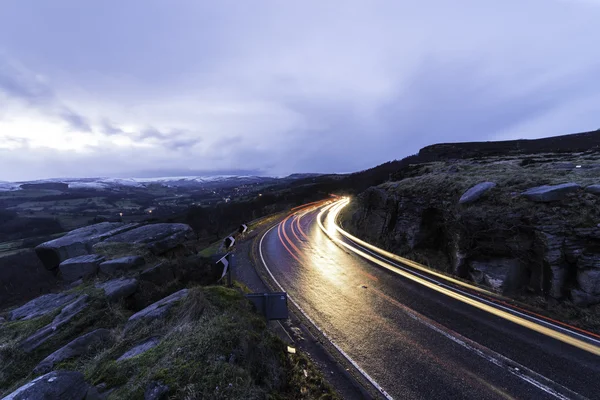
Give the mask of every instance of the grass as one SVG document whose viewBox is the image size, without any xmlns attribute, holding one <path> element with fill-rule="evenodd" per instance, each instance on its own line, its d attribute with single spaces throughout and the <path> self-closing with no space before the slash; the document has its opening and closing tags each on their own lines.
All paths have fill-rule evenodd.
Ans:
<svg viewBox="0 0 600 400">
<path fill-rule="evenodd" d="M 6 323 L 0 326 L 0 396 L 5 395 L 35 377 L 31 371 L 46 356 L 75 338 L 98 328 L 111 329 L 113 341 L 81 357 L 64 361 L 54 368 L 81 371 L 88 382 L 95 385 L 104 384 L 107 389 L 114 389 L 108 399 L 143 399 L 144 391 L 150 382 L 159 381 L 169 386 L 169 398 L 194 399 L 332 399 L 336 396 L 310 361 L 302 354 L 288 354 L 284 343 L 268 330 L 265 320 L 251 310 L 251 305 L 244 299 L 242 287 L 230 289 L 221 286 L 191 287 L 188 296 L 171 309 L 166 319 L 138 322 L 124 333 L 123 327 L 134 310 L 127 308 L 128 303 L 109 304 L 90 283 L 72 290 L 90 295 L 90 306 L 55 336 L 33 353 L 27 355 L 18 349 L 19 342 L 52 320 L 53 314 L 29 321 Z M 160 337 L 160 344 L 152 349 L 128 360 L 116 361 L 123 353 L 148 337 Z"/>
</svg>

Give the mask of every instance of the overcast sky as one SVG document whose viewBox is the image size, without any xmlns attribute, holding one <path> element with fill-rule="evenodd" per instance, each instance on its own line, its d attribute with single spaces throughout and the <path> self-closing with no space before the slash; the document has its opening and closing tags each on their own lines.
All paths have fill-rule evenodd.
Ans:
<svg viewBox="0 0 600 400">
<path fill-rule="evenodd" d="M 418 1 L 338 0 L 297 1 L 183 0 L 1 0 L 0 5 L 0 181 L 55 177 L 148 175 L 148 171 L 160 175 L 241 170 L 263 174 L 282 175 L 295 172 L 351 172 L 416 153 L 423 146 L 439 142 L 543 137 L 600 128 L 600 0 L 422 0 Z"/>
</svg>

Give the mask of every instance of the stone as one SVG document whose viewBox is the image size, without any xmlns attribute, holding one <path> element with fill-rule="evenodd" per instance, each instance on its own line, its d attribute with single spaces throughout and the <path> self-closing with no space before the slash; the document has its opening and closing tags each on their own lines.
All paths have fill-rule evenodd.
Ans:
<svg viewBox="0 0 600 400">
<path fill-rule="evenodd" d="M 170 389 L 169 386 L 163 384 L 163 383 L 159 381 L 157 382 L 150 382 L 148 385 L 146 390 L 144 394 L 144 400 L 163 400 L 167 398 L 167 395 Z"/>
<path fill-rule="evenodd" d="M 39 374 L 43 374 L 51 371 L 56 364 L 68 359 L 80 356 L 88 353 L 96 347 L 106 342 L 110 339 L 110 331 L 106 329 L 98 329 L 77 338 L 48 356 L 35 367 L 34 373 Z"/>
<path fill-rule="evenodd" d="M 102 262 L 99 266 L 101 272 L 107 275 L 114 275 L 122 271 L 126 271 L 132 269 L 145 265 L 145 261 L 143 257 L 139 256 L 127 256 L 119 258 Z"/>
<path fill-rule="evenodd" d="M 121 278 L 112 280 L 102 283 L 96 285 L 96 288 L 103 289 L 105 294 L 109 301 L 117 301 L 121 299 L 121 298 L 125 298 L 133 294 L 137 291 L 138 287 L 138 283 L 137 279 L 131 278 Z"/>
<path fill-rule="evenodd" d="M 566 183 L 558 185 L 550 186 L 542 186 L 536 187 L 529 189 L 522 193 L 523 196 L 530 200 L 537 202 L 551 202 L 563 200 L 567 194 L 575 192 L 582 188 L 580 185 L 575 183 Z"/>
<path fill-rule="evenodd" d="M 139 276 L 139 280 L 147 281 L 153 283 L 157 285 L 161 285 L 174 279 L 174 274 L 172 270 L 168 264 L 164 263 L 160 263 L 160 264 L 142 271 Z"/>
<path fill-rule="evenodd" d="M 97 243 L 103 240 L 107 237 L 118 234 L 138 226 L 138 224 L 111 223 L 105 222 L 77 229 L 70 232 L 64 236 L 54 240 L 40 244 L 35 249 L 36 253 L 46 268 L 50 270 L 55 269 L 65 260 L 83 255 L 90 254 L 93 244 Z"/>
<path fill-rule="evenodd" d="M 106 259 L 102 256 L 93 254 L 91 255 L 85 255 L 69 259 L 62 262 L 59 267 L 63 280 L 69 281 L 73 281 L 93 275 L 97 272 L 99 265 Z"/>
<path fill-rule="evenodd" d="M 7 396 L 3 400 L 79 400 L 89 399 L 96 394 L 96 390 L 85 382 L 83 374 L 79 372 L 62 370 L 60 371 L 54 371 L 41 376 L 22 386 Z"/>
<path fill-rule="evenodd" d="M 187 224 L 175 223 L 158 223 L 139 227 L 111 237 L 106 239 L 105 242 L 118 242 L 141 244 L 145 245 L 153 254 L 160 255 L 182 244 L 186 241 L 195 238 L 194 230 Z"/>
<path fill-rule="evenodd" d="M 590 270 L 579 271 L 577 275 L 577 281 L 581 290 L 593 296 L 600 295 L 600 269 L 594 269 Z"/>
<path fill-rule="evenodd" d="M 514 291 L 523 283 L 521 277 L 523 271 L 520 261 L 515 259 L 494 259 L 486 261 L 471 261 L 471 277 L 476 283 L 483 284 L 491 288 L 496 292 L 503 293 Z"/>
<path fill-rule="evenodd" d="M 577 166 L 573 163 L 565 162 L 561 163 L 556 163 L 552 165 L 555 169 L 570 170 L 577 168 L 575 167 Z"/>
<path fill-rule="evenodd" d="M 71 289 L 75 288 L 84 283 L 83 279 L 79 279 L 69 284 L 69 288 Z"/>
<path fill-rule="evenodd" d="M 586 187 L 586 192 L 597 195 L 600 195 L 600 184 L 596 184 L 598 185 L 591 185 Z"/>
<path fill-rule="evenodd" d="M 573 289 L 571 292 L 571 297 L 572 301 L 575 305 L 580 306 L 586 307 L 592 305 L 600 303 L 600 295 L 592 295 L 581 290 L 577 289 Z"/>
<path fill-rule="evenodd" d="M 56 316 L 51 323 L 37 331 L 29 337 L 20 343 L 20 347 L 27 353 L 33 351 L 57 333 L 60 328 L 69 322 L 78 314 L 89 306 L 88 299 L 90 298 L 86 295 L 82 295 L 73 302 L 62 309 L 59 315 Z"/>
<path fill-rule="evenodd" d="M 141 354 L 155 347 L 160 343 L 160 339 L 157 337 L 152 337 L 135 346 L 126 352 L 117 359 L 117 361 L 121 361 L 129 359 Z"/>
<path fill-rule="evenodd" d="M 28 320 L 42 316 L 53 312 L 57 310 L 75 299 L 77 295 L 64 293 L 59 293 L 57 294 L 46 294 L 30 301 L 24 305 L 11 311 L 8 316 L 9 321 L 22 320 Z"/>
<path fill-rule="evenodd" d="M 594 253 L 582 253 L 577 260 L 577 267 L 580 269 L 596 269 L 600 270 L 600 254 Z"/>
<path fill-rule="evenodd" d="M 170 308 L 175 305 L 175 303 L 185 298 L 188 294 L 188 289 L 182 289 L 154 303 L 140 311 L 131 316 L 128 321 L 128 324 L 137 320 L 144 319 L 151 320 L 165 317 Z"/>
<path fill-rule="evenodd" d="M 458 204 L 467 204 L 472 203 L 478 200 L 488 191 L 496 186 L 496 183 L 492 182 L 482 182 L 472 187 L 465 192 L 461 197 Z"/>
</svg>

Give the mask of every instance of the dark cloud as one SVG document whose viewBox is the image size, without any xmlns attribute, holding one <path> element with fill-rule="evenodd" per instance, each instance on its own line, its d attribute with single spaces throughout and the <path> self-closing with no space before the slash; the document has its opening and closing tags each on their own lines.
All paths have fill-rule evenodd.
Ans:
<svg viewBox="0 0 600 400">
<path fill-rule="evenodd" d="M 107 119 L 103 119 L 100 124 L 100 128 L 102 133 L 109 136 L 121 134 L 122 134 L 126 133 L 121 129 L 115 126 L 112 122 Z"/>
<path fill-rule="evenodd" d="M 69 109 L 64 109 L 60 115 L 61 119 L 67 123 L 70 129 L 70 130 L 80 132 L 91 132 L 92 129 L 88 120 L 84 116 L 80 115 Z"/>
<path fill-rule="evenodd" d="M 202 142 L 202 138 L 183 138 L 170 140 L 165 141 L 166 146 L 172 150 L 179 151 L 177 150 L 182 150 L 191 148 Z"/>
<path fill-rule="evenodd" d="M 25 71 L 21 69 L 0 54 L 0 90 L 10 97 L 19 99 L 33 105 L 50 102 L 54 99 L 55 96 L 52 90 L 33 76 Z"/>
</svg>

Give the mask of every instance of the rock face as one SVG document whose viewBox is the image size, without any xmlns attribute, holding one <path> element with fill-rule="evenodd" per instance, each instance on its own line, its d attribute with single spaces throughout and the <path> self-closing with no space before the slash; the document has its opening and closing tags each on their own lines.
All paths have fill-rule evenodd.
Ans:
<svg viewBox="0 0 600 400">
<path fill-rule="evenodd" d="M 58 350 L 48 356 L 35 367 L 34 373 L 39 374 L 47 373 L 53 369 L 54 365 L 67 359 L 77 357 L 86 354 L 95 347 L 100 345 L 110 339 L 110 331 L 106 329 L 98 329 L 77 338 Z"/>
<path fill-rule="evenodd" d="M 178 301 L 184 299 L 188 294 L 188 289 L 183 289 L 170 295 L 154 303 L 142 310 L 133 315 L 129 318 L 128 323 L 129 324 L 135 321 L 143 319 L 149 320 L 161 318 L 165 317 L 171 307 L 173 307 Z"/>
<path fill-rule="evenodd" d="M 92 246 L 108 237 L 115 235 L 134 228 L 138 226 L 138 224 L 111 223 L 105 222 L 81 228 L 72 231 L 60 238 L 47 242 L 41 244 L 35 248 L 36 253 L 46 268 L 51 270 L 56 268 L 65 260 L 83 255 L 90 254 Z"/>
<path fill-rule="evenodd" d="M 103 257 L 98 255 L 90 254 L 71 258 L 62 262 L 59 267 L 63 280 L 68 281 L 73 281 L 93 275 L 98 271 L 99 265 L 106 259 Z"/>
<path fill-rule="evenodd" d="M 477 261 L 471 261 L 471 267 L 472 271 L 471 276 L 475 282 L 489 286 L 495 291 L 502 293 L 508 293 L 516 290 L 521 279 L 519 276 L 522 270 L 519 260 L 511 259 L 494 259 L 485 262 Z"/>
<path fill-rule="evenodd" d="M 155 347 L 160 343 L 160 339 L 158 337 L 154 337 L 146 340 L 130 349 L 117 359 L 117 361 L 121 361 L 132 358 L 145 352 Z"/>
<path fill-rule="evenodd" d="M 73 294 L 60 293 L 58 294 L 49 294 L 41 296 L 10 312 L 8 317 L 9 321 L 22 320 L 27 320 L 39 317 L 55 311 L 67 304 L 73 301 L 77 296 Z"/>
<path fill-rule="evenodd" d="M 107 275 L 114 275 L 120 272 L 140 267 L 145 265 L 145 261 L 143 257 L 139 256 L 128 256 L 106 261 L 100 264 L 99 268 L 101 272 Z"/>
<path fill-rule="evenodd" d="M 111 301 L 117 301 L 122 298 L 125 298 L 133 294 L 137 291 L 138 287 L 138 281 L 132 278 L 128 279 L 124 278 L 112 280 L 96 285 L 97 288 L 103 289 L 106 297 Z"/>
<path fill-rule="evenodd" d="M 476 185 L 471 188 L 464 193 L 459 200 L 459 204 L 467 204 L 472 203 L 478 200 L 488 191 L 496 186 L 496 183 L 490 182 L 484 182 Z"/>
<path fill-rule="evenodd" d="M 142 271 L 139 276 L 140 280 L 151 282 L 157 285 L 160 285 L 166 282 L 168 282 L 174 279 L 174 275 L 172 270 L 168 265 L 164 263 L 160 263 L 160 264 Z"/>
<path fill-rule="evenodd" d="M 565 183 L 565 184 L 550 186 L 542 186 L 531 188 L 521 194 L 530 200 L 537 202 L 550 202 L 559 201 L 565 198 L 567 194 L 575 192 L 582 188 L 581 186 L 575 183 Z"/>
<path fill-rule="evenodd" d="M 60 328 L 72 320 L 75 316 L 88 307 L 88 295 L 83 295 L 73 302 L 62 309 L 59 315 L 56 316 L 51 323 L 35 332 L 35 333 L 23 341 L 19 346 L 26 352 L 30 352 L 36 349 L 50 338 L 55 335 Z"/>
<path fill-rule="evenodd" d="M 104 242 L 122 242 L 140 244 L 144 244 L 153 254 L 162 254 L 178 246 L 188 240 L 194 238 L 194 233 L 191 227 L 187 224 L 171 223 L 159 223 L 139 227 L 135 229 L 107 238 Z"/>
<path fill-rule="evenodd" d="M 598 195 L 600 195 L 600 184 L 596 185 L 591 185 L 586 187 L 586 192 Z"/>
<path fill-rule="evenodd" d="M 169 391 L 169 387 L 161 382 L 151 382 L 148 386 L 144 394 L 144 400 L 161 400 L 166 399 Z"/>
<path fill-rule="evenodd" d="M 4 400 L 68 400 L 81 400 L 93 398 L 97 394 L 96 390 L 85 382 L 83 374 L 73 371 L 54 371 L 47 374 L 43 375 L 24 385 L 3 399 Z"/>
</svg>

